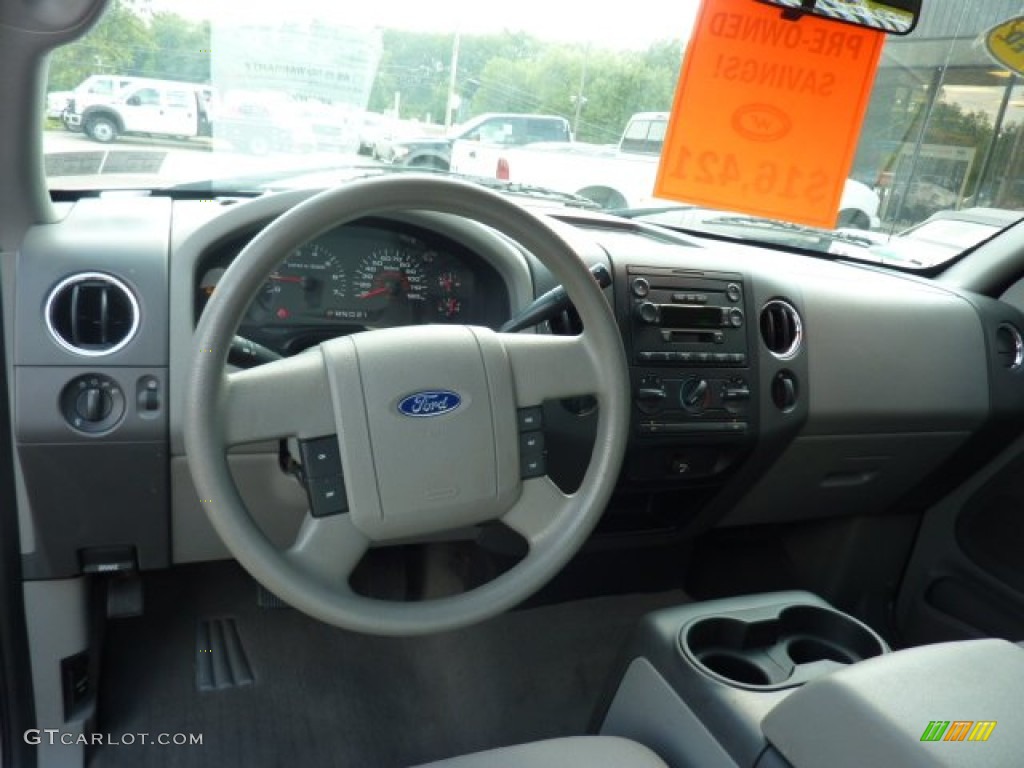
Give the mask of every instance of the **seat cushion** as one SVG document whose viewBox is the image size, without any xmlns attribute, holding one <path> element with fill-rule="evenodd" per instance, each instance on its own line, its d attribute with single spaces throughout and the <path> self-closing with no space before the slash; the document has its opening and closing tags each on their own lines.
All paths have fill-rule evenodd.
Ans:
<svg viewBox="0 0 1024 768">
<path fill-rule="evenodd" d="M 486 751 L 430 763 L 419 768 L 667 768 L 666 764 L 652 751 L 639 743 L 624 738 L 599 736 L 562 738 L 530 743 Z"/>
</svg>

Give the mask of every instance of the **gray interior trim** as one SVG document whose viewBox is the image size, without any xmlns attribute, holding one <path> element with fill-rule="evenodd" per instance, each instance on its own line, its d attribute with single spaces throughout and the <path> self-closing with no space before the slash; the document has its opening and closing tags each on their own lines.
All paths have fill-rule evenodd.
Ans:
<svg viewBox="0 0 1024 768">
<path fill-rule="evenodd" d="M 600 729 L 602 735 L 624 737 L 648 745 L 664 758 L 672 768 L 736 768 L 737 764 L 729 755 L 684 701 L 646 658 L 636 658 L 630 664 L 621 681 Z"/>
<path fill-rule="evenodd" d="M 638 743 L 621 738 L 589 736 L 560 738 L 497 749 L 430 763 L 419 768 L 544 768 L 556 766 L 560 768 L 665 768 L 665 763 L 648 748 Z"/>
<path fill-rule="evenodd" d="M 895 652 L 861 662 L 811 682 L 780 702 L 761 722 L 766 738 L 797 768 L 826 765 L 836 768 L 862 768 L 866 766 L 1017 766 L 1024 749 L 1024 731 L 1014 726 L 1020 711 L 1019 688 L 1006 682 L 1024 679 L 1024 649 L 1002 640 L 980 640 L 932 645 Z M 968 732 L 978 721 L 994 721 L 1002 725 L 987 742 L 924 741 L 922 736 L 932 721 L 972 723 L 964 728 Z"/>
<path fill-rule="evenodd" d="M 969 429 L 978 425 L 988 413 L 989 397 L 985 340 L 978 313 L 966 301 L 954 295 L 920 288 L 900 281 L 877 283 L 860 289 L 832 281 L 816 280 L 804 286 L 804 312 L 810 346 L 810 410 L 805 434 L 834 434 Z"/>
<path fill-rule="evenodd" d="M 42 729 L 52 728 L 74 735 L 82 734 L 90 728 L 95 714 L 94 703 L 73 720 L 65 720 L 60 659 L 88 650 L 89 606 L 89 583 L 84 577 L 64 580 L 25 582 L 24 589 L 27 630 L 32 656 L 33 689 L 36 707 L 36 727 Z M 84 765 L 85 748 L 82 744 L 66 745 L 44 739 L 38 747 L 38 768 L 64 768 Z"/>
<path fill-rule="evenodd" d="M 232 454 L 228 456 L 230 471 L 257 525 L 275 546 L 285 548 L 294 541 L 308 507 L 307 496 L 297 481 L 280 470 L 276 452 L 250 454 Z M 185 457 L 177 456 L 170 459 L 171 496 L 173 500 L 171 520 L 171 559 L 176 564 L 211 560 L 228 559 L 232 556 L 210 523 L 200 502 Z"/>
</svg>

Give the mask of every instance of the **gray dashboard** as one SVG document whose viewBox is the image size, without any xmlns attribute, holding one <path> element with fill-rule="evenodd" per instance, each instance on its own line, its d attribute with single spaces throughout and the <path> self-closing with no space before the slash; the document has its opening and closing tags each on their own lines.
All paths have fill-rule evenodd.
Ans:
<svg viewBox="0 0 1024 768">
<path fill-rule="evenodd" d="M 619 484 L 628 503 L 610 511 L 626 529 L 637 498 L 656 497 L 677 510 L 672 523 L 678 531 L 889 509 L 945 464 L 1000 415 L 1018 420 L 1024 408 L 1020 351 L 1008 329 L 1024 328 L 1024 318 L 1008 304 L 941 287 L 936 283 L 875 268 L 692 238 L 604 216 L 560 209 L 546 213 L 587 263 L 608 265 L 615 279 L 610 292 L 631 361 L 637 399 L 630 450 Z M 155 197 L 81 199 L 58 222 L 33 228 L 22 243 L 15 268 L 14 395 L 17 451 L 25 479 L 26 575 L 30 578 L 66 577 L 83 571 L 146 568 L 228 556 L 206 521 L 192 484 L 180 432 L 199 284 L 214 252 L 224 254 L 313 191 L 295 191 L 252 199 L 177 200 Z M 391 224 L 442 237 L 498 280 L 504 317 L 552 286 L 549 274 L 515 243 L 474 222 L 419 211 L 391 217 Z M 276 444 L 248 446 L 231 457 L 237 484 L 270 539 L 287 544 L 306 511 L 306 495 L 294 478 L 280 471 Z M 556 482 L 571 486 L 588 456 L 594 414 L 578 402 L 546 405 L 550 471 Z M 780 306 L 796 314 L 800 343 L 781 356 L 767 348 L 766 335 Z M 639 295 L 638 279 L 665 286 L 661 304 Z M 713 350 L 682 354 L 641 347 L 661 337 L 674 349 Z M 730 307 L 714 308 L 719 285 L 729 286 Z M 640 320 L 646 304 L 674 320 Z M 705 399 L 669 406 L 695 390 Z M 571 315 L 555 330 L 573 332 Z M 61 333 L 82 343 L 76 352 Z"/>
</svg>

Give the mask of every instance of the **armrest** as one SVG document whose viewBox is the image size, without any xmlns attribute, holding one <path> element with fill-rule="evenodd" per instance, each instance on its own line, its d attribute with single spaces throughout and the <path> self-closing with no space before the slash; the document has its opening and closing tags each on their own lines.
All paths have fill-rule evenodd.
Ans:
<svg viewBox="0 0 1024 768">
<path fill-rule="evenodd" d="M 917 766 L 936 765 L 976 766 L 1017 765 L 1024 750 L 1024 729 L 1020 728 L 1021 690 L 1024 685 L 1024 648 L 1003 640 L 989 639 L 927 646 L 901 651 L 867 660 L 810 682 L 777 704 L 762 720 L 762 731 L 770 743 L 796 768 L 825 765 L 835 768 L 862 768 L 867 765 Z M 1002 728 L 987 724 L 1002 722 Z"/>
</svg>

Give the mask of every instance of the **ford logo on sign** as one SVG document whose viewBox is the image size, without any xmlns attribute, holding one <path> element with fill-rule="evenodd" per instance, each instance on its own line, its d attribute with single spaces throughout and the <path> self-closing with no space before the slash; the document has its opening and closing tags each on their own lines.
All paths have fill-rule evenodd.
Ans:
<svg viewBox="0 0 1024 768">
<path fill-rule="evenodd" d="M 450 413 L 458 408 L 462 402 L 462 398 L 455 392 L 447 390 L 430 390 L 410 394 L 398 402 L 398 411 L 406 416 L 420 418 L 440 416 Z"/>
</svg>

